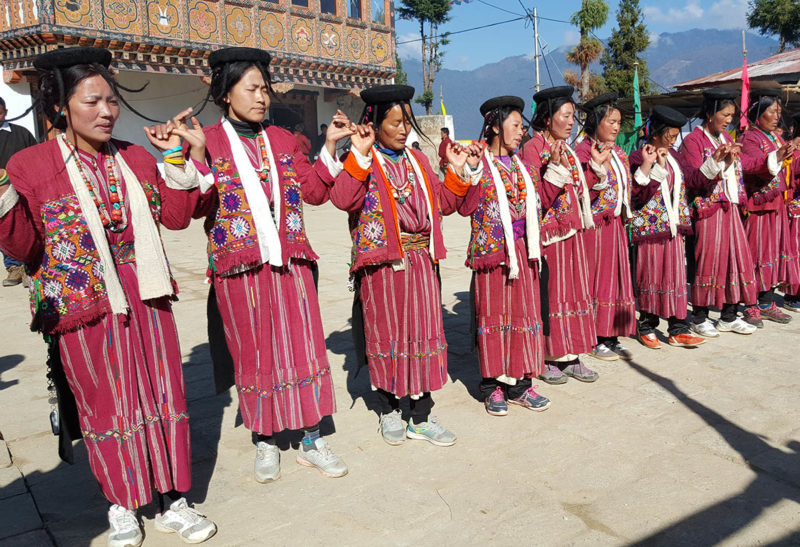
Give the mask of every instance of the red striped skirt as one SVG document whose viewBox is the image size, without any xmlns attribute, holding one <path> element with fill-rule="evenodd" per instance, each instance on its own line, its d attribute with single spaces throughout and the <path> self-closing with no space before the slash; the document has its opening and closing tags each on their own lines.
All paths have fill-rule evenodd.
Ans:
<svg viewBox="0 0 800 547">
<path fill-rule="evenodd" d="M 512 280 L 508 279 L 508 266 L 499 266 L 487 271 L 478 271 L 475 277 L 474 294 L 477 322 L 477 337 L 481 375 L 487 379 L 503 375 L 518 379 L 529 376 L 536 376 L 542 372 L 544 365 L 544 338 L 542 332 L 538 262 L 528 260 L 525 240 L 520 238 L 515 241 L 516 256 L 519 264 L 519 278 Z"/>
<path fill-rule="evenodd" d="M 794 248 L 798 250 L 798 255 L 800 255 L 800 218 L 796 217 L 792 217 L 789 219 L 790 223 L 790 237 Z M 787 294 L 792 295 L 800 295 L 800 281 L 792 284 L 787 287 Z M 800 264 L 800 260 L 798 260 L 798 264 Z"/>
<path fill-rule="evenodd" d="M 687 316 L 688 300 L 685 247 L 683 237 L 677 236 L 666 240 L 654 241 L 644 241 L 637 244 L 636 280 L 637 304 L 640 311 L 651 313 L 664 318 L 674 317 L 682 320 Z"/>
<path fill-rule="evenodd" d="M 440 389 L 447 382 L 447 347 L 443 327 L 440 287 L 429 252 L 425 250 L 406 250 L 405 269 L 396 271 L 389 265 L 369 266 L 364 269 L 360 283 L 360 297 L 362 301 L 366 344 L 366 352 L 372 385 L 400 397 L 407 395 L 415 395 Z"/>
<path fill-rule="evenodd" d="M 311 265 L 308 261 L 292 259 L 289 265 L 279 268 L 266 265 L 229 277 L 216 276 L 214 280 L 218 305 L 224 325 L 226 342 L 233 358 L 240 410 L 244 425 L 250 430 L 267 436 L 286 429 L 295 430 L 316 425 L 325 416 L 335 412 L 335 401 L 317 294 L 314 284 Z"/>
<path fill-rule="evenodd" d="M 191 461 L 189 425 L 179 342 L 169 300 L 164 298 L 144 303 L 139 299 L 138 284 L 133 264 L 116 266 L 130 306 L 129 316 L 108 314 L 95 324 L 59 336 L 59 347 L 65 375 L 76 400 L 79 420 L 92 471 L 107 500 L 132 510 L 150 502 L 153 489 L 163 493 L 172 490 L 187 492 L 191 486 Z"/>
<path fill-rule="evenodd" d="M 548 296 L 549 302 L 550 335 L 545 338 L 545 353 L 547 357 L 561 357 L 568 354 L 590 353 L 596 344 L 596 330 L 589 283 L 589 273 L 582 235 L 579 234 L 544 247 L 543 254 L 547 262 L 549 270 Z"/>
<path fill-rule="evenodd" d="M 636 313 L 628 253 L 628 242 L 626 232 L 621 217 L 615 217 L 610 223 L 585 231 L 583 235 L 585 240 L 595 316 L 597 335 L 607 337 L 633 335 L 636 331 Z"/>
<path fill-rule="evenodd" d="M 729 210 L 718 209 L 712 216 L 695 220 L 694 229 L 696 240 L 695 247 L 696 273 L 690 291 L 690 302 L 696 306 L 721 308 L 725 304 L 743 303 L 747 305 L 755 304 L 757 300 L 757 292 L 755 280 L 755 268 L 737 205 L 731 204 Z"/>
<path fill-rule="evenodd" d="M 747 239 L 755 265 L 755 275 L 758 292 L 769 290 L 776 287 L 796 284 L 800 282 L 800 276 L 797 251 L 790 234 L 788 215 L 785 204 L 781 197 L 778 210 L 751 213 L 746 217 L 745 224 Z"/>
</svg>

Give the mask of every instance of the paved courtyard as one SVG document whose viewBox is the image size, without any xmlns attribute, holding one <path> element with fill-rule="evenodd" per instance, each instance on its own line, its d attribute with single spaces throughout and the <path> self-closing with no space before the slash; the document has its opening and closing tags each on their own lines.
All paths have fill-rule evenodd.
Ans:
<svg viewBox="0 0 800 547">
<path fill-rule="evenodd" d="M 733 545 L 800 544 L 800 316 L 787 326 L 770 323 L 750 337 L 727 334 L 696 349 L 666 347 L 654 352 L 628 339 L 635 361 L 604 363 L 587 357 L 587 363 L 602 374 L 596 384 L 541 385 L 539 391 L 553 401 L 551 409 L 539 415 L 514 406 L 506 417 L 490 417 L 475 397 L 479 380 L 477 357 L 470 351 L 468 293 L 470 273 L 463 265 L 469 225 L 466 219 L 449 217 L 444 224 L 449 257 L 442 265 L 442 289 L 451 381 L 436 397 L 435 415 L 460 438 L 454 447 L 442 448 L 414 440 L 394 448 L 381 441 L 376 415 L 369 410 L 370 392 L 367 370 L 358 373 L 352 351 L 349 321 L 352 294 L 346 288 L 350 246 L 345 214 L 328 205 L 305 209 L 310 238 L 320 258 L 319 294 L 338 404 L 329 441 L 351 468 L 347 477 L 332 480 L 294 462 L 297 436 L 285 435 L 281 480 L 264 486 L 252 478 L 254 451 L 249 432 L 238 423 L 235 393 L 214 394 L 206 331 L 205 241 L 200 221 L 183 232 L 164 232 L 168 255 L 182 294 L 174 309 L 183 351 L 192 433 L 194 487 L 189 500 L 218 523 L 219 532 L 207 545 L 542 545 Z M 0 527 L 0 545 L 106 545 L 106 502 L 93 481 L 82 444 L 77 446 L 75 465 L 61 464 L 49 425 L 45 370 L 45 347 L 39 336 L 30 332 L 26 290 L 0 287 L 3 328 L 0 343 Z M 182 545 L 178 538 L 154 531 L 150 507 L 145 512 L 145 545 Z"/>
</svg>

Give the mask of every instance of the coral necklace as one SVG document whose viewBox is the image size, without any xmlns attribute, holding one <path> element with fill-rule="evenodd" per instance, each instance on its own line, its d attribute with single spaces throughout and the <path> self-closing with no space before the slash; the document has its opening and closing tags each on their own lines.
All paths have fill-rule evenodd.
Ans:
<svg viewBox="0 0 800 547">
<path fill-rule="evenodd" d="M 126 210 L 119 189 L 119 180 L 117 176 L 116 163 L 112 155 L 106 156 L 104 163 L 108 182 L 110 209 L 100 197 L 99 192 L 91 181 L 74 145 L 64 136 L 64 140 L 70 151 L 70 155 L 76 163 L 78 169 L 90 195 L 98 210 L 103 226 L 113 232 L 118 233 L 124 231 L 127 226 Z"/>
<path fill-rule="evenodd" d="M 526 200 L 527 192 L 524 179 L 519 171 L 519 164 L 512 161 L 514 171 L 513 172 L 514 181 L 518 191 L 518 197 L 515 199 L 514 184 L 511 179 L 512 172 L 500 161 L 496 157 L 492 157 L 493 161 L 499 172 L 509 201 L 516 208 L 517 212 L 521 211 L 522 207 Z"/>
<path fill-rule="evenodd" d="M 261 167 L 257 170 L 259 178 L 262 182 L 266 181 L 268 179 L 270 171 L 270 166 L 266 144 L 262 133 L 258 133 L 256 137 L 258 147 L 261 157 Z"/>
<path fill-rule="evenodd" d="M 406 173 L 406 181 L 401 185 L 398 184 L 393 173 L 391 168 L 385 169 L 385 173 L 391 185 L 393 198 L 402 204 L 411 196 L 416 182 L 416 177 L 409 165 L 405 150 L 399 162 L 401 172 Z"/>
</svg>

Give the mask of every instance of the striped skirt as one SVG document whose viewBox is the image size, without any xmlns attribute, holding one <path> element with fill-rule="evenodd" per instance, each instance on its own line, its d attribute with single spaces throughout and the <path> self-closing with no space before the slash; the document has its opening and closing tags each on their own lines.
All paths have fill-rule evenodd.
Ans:
<svg viewBox="0 0 800 547">
<path fill-rule="evenodd" d="M 625 228 L 620 217 L 615 217 L 610 223 L 585 231 L 584 236 L 589 267 L 597 335 L 605 337 L 633 335 L 636 331 L 636 313 L 628 253 L 628 242 Z"/>
<path fill-rule="evenodd" d="M 578 234 L 565 240 L 544 247 L 543 255 L 547 261 L 549 272 L 548 292 L 550 311 L 550 335 L 545 338 L 545 357 L 556 358 L 571 354 L 591 353 L 596 343 L 596 333 L 594 315 L 591 297 L 589 273 L 582 235 Z"/>
<path fill-rule="evenodd" d="M 407 395 L 416 395 L 440 389 L 447 382 L 447 347 L 443 327 L 440 287 L 432 261 L 426 249 L 406 250 L 405 269 L 396 271 L 389 265 L 369 266 L 360 272 L 360 295 L 363 311 L 367 361 L 372 385 L 400 397 Z"/>
<path fill-rule="evenodd" d="M 747 239 L 755 265 L 756 286 L 759 292 L 782 286 L 790 286 L 800 282 L 800 276 L 797 251 L 790 234 L 788 214 L 782 197 L 778 198 L 779 206 L 778 210 L 751 213 L 746 217 L 745 224 Z"/>
<path fill-rule="evenodd" d="M 163 493 L 172 490 L 187 492 L 191 486 L 190 436 L 181 357 L 176 329 L 169 300 L 164 298 L 144 303 L 138 298 L 138 282 L 132 265 L 117 265 L 118 271 L 130 305 L 129 316 L 107 314 L 97 323 L 59 336 L 59 348 L 65 374 L 76 401 L 80 425 L 92 471 L 104 494 L 111 502 L 132 510 L 150 502 L 153 489 Z"/>
<path fill-rule="evenodd" d="M 789 221 L 790 223 L 790 237 L 794 248 L 798 250 L 798 254 L 800 257 L 800 217 L 790 217 Z M 797 282 L 787 287 L 786 294 L 795 296 L 800 295 L 800 281 Z M 800 260 L 798 262 L 800 265 Z"/>
<path fill-rule="evenodd" d="M 234 372 L 243 424 L 250 430 L 266 436 L 287 429 L 295 430 L 316 425 L 325 416 L 335 412 L 335 401 L 317 294 L 314 284 L 311 263 L 292 259 L 288 266 L 278 268 L 264 265 L 233 276 L 214 278 L 217 301 L 224 326 L 226 341 L 235 366 Z"/>
<path fill-rule="evenodd" d="M 755 304 L 757 300 L 754 264 L 737 205 L 732 204 L 727 211 L 721 208 L 708 218 L 695 219 L 694 230 L 696 239 L 695 248 L 696 273 L 690 291 L 690 301 L 694 306 L 722 308 L 723 304 L 743 303 L 747 305 Z"/>
<path fill-rule="evenodd" d="M 498 266 L 486 271 L 476 271 L 473 296 L 477 320 L 477 340 L 481 373 L 484 378 L 492 378 L 502 375 L 518 378 L 540 375 L 544 366 L 544 340 L 542 330 L 538 262 L 528 260 L 525 239 L 516 239 L 515 251 L 519 265 L 519 278 L 512 280 L 508 279 L 508 266 Z"/>
<path fill-rule="evenodd" d="M 674 317 L 681 320 L 687 316 L 688 300 L 688 292 L 686 268 L 686 257 L 683 236 L 678 236 L 666 240 L 654 241 L 644 241 L 637 244 L 636 281 L 637 304 L 640 311 L 654 314 L 664 318 Z"/>
</svg>

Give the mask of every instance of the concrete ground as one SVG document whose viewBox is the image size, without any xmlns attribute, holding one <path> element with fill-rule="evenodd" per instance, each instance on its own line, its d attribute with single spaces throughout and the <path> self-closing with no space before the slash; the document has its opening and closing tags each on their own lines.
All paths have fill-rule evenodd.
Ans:
<svg viewBox="0 0 800 547">
<path fill-rule="evenodd" d="M 636 357 L 631 363 L 586 361 L 602 375 L 596 384 L 541 385 L 539 391 L 553 400 L 551 409 L 539 415 L 514 406 L 507 417 L 490 417 L 475 396 L 479 376 L 476 356 L 470 351 L 468 291 L 470 274 L 463 264 L 469 226 L 465 218 L 446 219 L 445 237 L 450 253 L 442 268 L 444 311 L 451 381 L 436 397 L 435 415 L 460 438 L 454 447 L 440 448 L 415 440 L 393 448 L 379 437 L 376 416 L 366 408 L 370 387 L 366 371 L 356 374 L 349 327 L 351 296 L 346 287 L 350 245 L 345 215 L 329 206 L 306 208 L 310 238 L 320 256 L 320 299 L 339 409 L 334 418 L 336 432 L 328 440 L 351 468 L 348 476 L 332 480 L 295 463 L 293 447 L 282 453 L 282 479 L 270 485 L 257 484 L 251 476 L 255 451 L 248 431 L 236 424 L 235 392 L 214 395 L 206 332 L 205 242 L 200 222 L 185 231 L 164 233 L 167 251 L 182 294 L 174 309 L 183 349 L 192 428 L 194 488 L 189 498 L 219 525 L 219 532 L 207 545 L 331 545 L 498 544 L 593 545 L 598 544 L 725 545 L 800 544 L 800 378 L 797 374 L 800 317 L 785 327 L 771 323 L 751 336 L 727 334 L 696 349 L 665 347 L 657 352 L 627 340 Z M 81 443 L 73 466 L 60 463 L 48 419 L 44 343 L 26 327 L 29 319 L 26 291 L 18 287 L 0 289 L 4 329 L 0 341 L 0 524 L 0 545 L 106 545 L 106 503 L 94 482 Z M 180 545 L 179 539 L 154 531 L 150 508 L 143 510 L 147 545 Z"/>
</svg>

